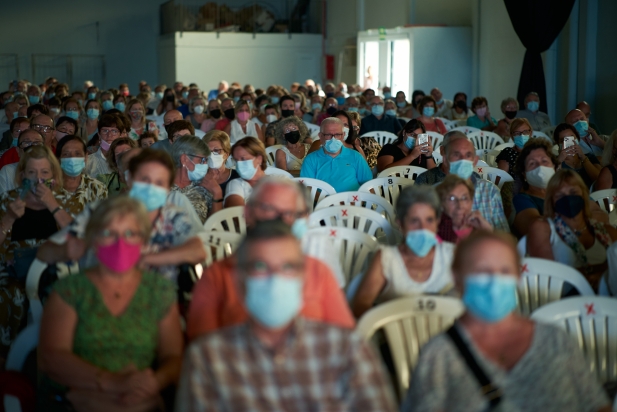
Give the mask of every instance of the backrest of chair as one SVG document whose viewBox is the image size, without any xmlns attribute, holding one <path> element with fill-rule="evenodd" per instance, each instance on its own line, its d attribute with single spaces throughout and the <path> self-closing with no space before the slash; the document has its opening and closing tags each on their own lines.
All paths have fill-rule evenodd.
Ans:
<svg viewBox="0 0 617 412">
<path fill-rule="evenodd" d="M 553 126 L 549 126 L 542 129 L 541 132 L 550 137 L 551 140 L 553 140 L 554 130 L 556 129 L 556 125 L 551 125 Z"/>
<path fill-rule="evenodd" d="M 540 138 L 544 139 L 552 145 L 554 143 L 552 139 L 553 138 L 549 136 L 545 133 L 540 131 L 533 131 L 531 137 L 534 138 Z"/>
<path fill-rule="evenodd" d="M 372 131 L 364 134 L 359 137 L 373 137 L 377 143 L 379 143 L 382 147 L 386 144 L 394 141 L 398 138 L 396 134 L 390 132 L 384 131 Z"/>
<path fill-rule="evenodd" d="M 380 246 L 374 237 L 356 230 L 342 227 L 316 227 L 309 230 L 305 236 L 309 237 L 312 235 L 318 235 L 330 242 L 328 247 L 331 251 L 339 253 L 339 257 L 345 278 L 345 284 L 349 285 L 353 277 L 364 272 L 368 265 L 369 259 L 372 255 Z"/>
<path fill-rule="evenodd" d="M 309 217 L 309 227 L 329 226 L 340 227 L 345 227 L 357 230 L 377 238 L 383 235 L 387 238 L 389 244 L 393 244 L 396 239 L 395 233 L 389 221 L 379 213 L 373 210 L 357 206 L 344 206 L 332 206 L 314 211 Z"/>
<path fill-rule="evenodd" d="M 486 149 L 490 150 L 499 145 L 505 143 L 501 137 L 495 133 L 491 132 L 484 131 L 480 131 L 467 134 L 467 136 L 473 143 L 476 149 Z"/>
<path fill-rule="evenodd" d="M 246 234 L 246 224 L 244 212 L 244 206 L 236 206 L 223 209 L 211 215 L 206 221 L 204 225 L 205 231 L 224 231 L 242 234 Z"/>
<path fill-rule="evenodd" d="M 594 201 L 605 211 L 609 213 L 613 211 L 617 202 L 617 189 L 605 189 L 590 193 L 590 198 Z"/>
<path fill-rule="evenodd" d="M 382 197 L 372 193 L 356 191 L 357 192 L 344 192 L 334 194 L 323 199 L 315 206 L 315 210 L 317 210 L 332 206 L 345 205 L 357 206 L 367 208 L 384 215 L 393 225 L 396 219 L 394 208 L 387 200 Z"/>
<path fill-rule="evenodd" d="M 267 147 L 266 150 L 266 154 L 267 154 L 266 158 L 268 166 L 275 166 L 275 161 L 276 151 L 283 148 L 283 145 L 272 145 L 274 146 Z"/>
<path fill-rule="evenodd" d="M 320 130 L 320 126 L 317 125 L 312 123 L 306 122 L 304 122 L 308 129 L 310 133 L 310 137 L 313 138 L 317 137 Z"/>
<path fill-rule="evenodd" d="M 558 300 L 562 299 L 565 284 L 568 284 L 575 288 L 581 296 L 595 296 L 593 290 L 583 275 L 575 269 L 561 263 L 544 259 L 534 258 L 525 258 L 522 263 L 521 276 L 518 287 L 519 301 L 519 306 L 521 314 L 528 316 L 539 307 Z"/>
<path fill-rule="evenodd" d="M 525 257 L 527 254 L 526 250 L 526 246 L 527 238 L 525 234 L 518 242 L 517 245 L 517 250 L 519 254 L 521 257 Z"/>
<path fill-rule="evenodd" d="M 501 189 L 504 183 L 509 182 L 513 182 L 514 180 L 510 174 L 498 168 L 482 166 L 475 166 L 475 172 L 481 175 L 483 179 L 490 181 L 495 184 Z"/>
<path fill-rule="evenodd" d="M 488 163 L 483 160 L 478 160 L 476 166 L 479 167 L 490 167 Z"/>
<path fill-rule="evenodd" d="M 38 344 L 40 323 L 32 323 L 20 332 L 10 346 L 6 361 L 5 370 L 22 371 L 24 363 L 29 354 L 35 349 Z M 2 334 L 9 332 L 3 328 L 2 330 Z M 2 336 L 3 341 L 6 336 Z"/>
<path fill-rule="evenodd" d="M 443 140 L 443 135 L 437 132 L 429 131 L 425 132 L 432 138 L 432 144 L 433 150 L 437 150 L 437 149 L 441 144 Z"/>
<path fill-rule="evenodd" d="M 472 134 L 470 133 L 480 132 L 481 130 L 477 128 L 469 126 L 463 125 L 455 127 L 451 130 L 455 130 L 460 131 L 467 135 Z"/>
<path fill-rule="evenodd" d="M 267 175 L 278 175 L 286 177 L 292 179 L 294 178 L 292 174 L 285 170 L 277 168 L 272 166 L 268 166 L 263 172 Z"/>
<path fill-rule="evenodd" d="M 585 355 L 591 372 L 596 375 L 601 383 L 617 380 L 617 306 L 613 297 L 588 296 L 580 297 L 572 297 L 551 303 L 538 309 L 532 314 L 531 319 L 535 321 L 553 324 L 565 330 L 576 342 Z"/>
<path fill-rule="evenodd" d="M 295 180 L 301 183 L 305 186 L 310 189 L 310 198 L 312 199 L 311 212 L 317 204 L 322 200 L 328 196 L 336 194 L 336 190 L 328 183 L 318 179 L 301 177 L 299 178 L 295 178 Z"/>
<path fill-rule="evenodd" d="M 400 177 L 410 179 L 415 181 L 418 175 L 423 173 L 427 171 L 427 169 L 417 166 L 396 166 L 385 169 L 377 175 L 378 178 L 385 177 Z"/>
<path fill-rule="evenodd" d="M 443 157 L 439 151 L 440 150 L 434 150 L 432 154 L 432 156 L 437 166 L 443 162 Z"/>
<path fill-rule="evenodd" d="M 464 313 L 464 306 L 458 298 L 421 295 L 396 299 L 377 306 L 369 311 L 359 320 L 356 331 L 366 340 L 370 340 L 378 330 L 383 329 L 392 355 L 397 376 L 397 387 L 401 399 L 408 389 L 411 375 L 417 363 L 421 348 L 431 338 L 441 333 L 450 327 L 458 317 Z"/>
<path fill-rule="evenodd" d="M 363 184 L 358 190 L 359 191 L 374 193 L 384 198 L 394 206 L 402 189 L 407 186 L 414 184 L 414 181 L 410 179 L 398 177 L 378 177 Z"/>
<path fill-rule="evenodd" d="M 205 263 L 206 267 L 211 265 L 213 262 L 221 260 L 231 255 L 239 245 L 242 239 L 242 235 L 238 233 L 218 230 L 219 231 L 212 231 L 204 233 L 200 236 L 207 250 L 207 255 Z"/>
</svg>

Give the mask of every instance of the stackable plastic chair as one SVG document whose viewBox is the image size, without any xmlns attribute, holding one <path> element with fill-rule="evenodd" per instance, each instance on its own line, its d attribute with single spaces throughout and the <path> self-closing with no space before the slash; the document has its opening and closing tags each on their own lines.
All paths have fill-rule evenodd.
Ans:
<svg viewBox="0 0 617 412">
<path fill-rule="evenodd" d="M 531 319 L 538 322 L 551 323 L 565 330 L 578 345 L 585 355 L 591 372 L 596 375 L 600 382 L 604 383 L 617 380 L 617 305 L 614 297 L 582 296 L 580 297 L 572 297 L 551 303 L 541 307 L 532 313 Z"/>
<path fill-rule="evenodd" d="M 244 212 L 244 206 L 237 206 L 226 208 L 216 212 L 209 217 L 204 224 L 204 229 L 207 231 L 223 231 L 237 233 L 242 235 L 246 234 L 246 224 Z"/>
<path fill-rule="evenodd" d="M 598 204 L 602 209 L 608 213 L 612 212 L 614 210 L 617 203 L 617 189 L 605 189 L 590 193 L 590 198 Z"/>
<path fill-rule="evenodd" d="M 432 154 L 432 156 L 437 166 L 443 162 L 443 158 L 439 150 L 434 150 Z"/>
<path fill-rule="evenodd" d="M 295 177 L 292 174 L 285 170 L 277 168 L 272 166 L 268 166 L 263 172 L 267 175 L 276 175 L 283 176 L 292 179 Z"/>
<path fill-rule="evenodd" d="M 422 346 L 431 338 L 448 329 L 464 312 L 464 305 L 459 299 L 450 297 L 420 295 L 419 296 L 399 298 L 379 305 L 369 311 L 359 319 L 356 330 L 367 341 L 371 339 L 378 330 L 383 330 L 393 358 L 397 380 L 396 384 L 399 396 L 402 400 L 407 391 L 413 370 L 416 366 Z"/>
<path fill-rule="evenodd" d="M 501 151 L 508 147 L 513 147 L 515 143 L 511 142 L 506 143 L 495 146 L 491 151 L 490 149 L 484 156 L 485 159 L 489 166 L 493 167 L 497 167 L 496 159 L 498 155 L 499 155 Z"/>
<path fill-rule="evenodd" d="M 205 263 L 206 267 L 211 265 L 215 261 L 221 260 L 231 255 L 239 245 L 242 240 L 243 236 L 238 233 L 219 230 L 204 233 L 200 235 L 207 250 L 207 255 Z"/>
<path fill-rule="evenodd" d="M 473 143 L 477 150 L 491 150 L 497 146 L 505 143 L 501 137 L 495 133 L 486 131 L 479 131 L 477 132 L 470 133 L 466 135 Z"/>
<path fill-rule="evenodd" d="M 384 131 L 371 131 L 373 132 L 368 132 L 359 137 L 371 137 L 375 139 L 377 143 L 383 147 L 385 144 L 390 143 L 394 141 L 398 138 L 396 134 L 390 132 Z"/>
<path fill-rule="evenodd" d="M 35 258 L 30 266 L 26 279 L 26 296 L 30 304 L 31 323 L 40 323 L 43 307 L 42 308 L 41 295 L 45 289 L 54 282 L 70 275 L 75 275 L 79 273 L 79 266 L 77 262 L 62 263 L 62 262 L 53 265 L 49 265 L 36 258 Z M 40 283 L 43 278 L 43 284 Z"/>
<path fill-rule="evenodd" d="M 318 179 L 300 177 L 294 179 L 301 183 L 305 186 L 311 190 L 310 197 L 313 201 L 311 205 L 311 212 L 317 204 L 326 197 L 331 195 L 336 194 L 336 190 L 328 183 Z"/>
<path fill-rule="evenodd" d="M 316 138 L 317 137 L 320 130 L 320 127 L 317 125 L 312 123 L 306 122 L 304 122 L 308 129 L 310 133 L 310 137 L 312 138 Z"/>
<path fill-rule="evenodd" d="M 431 131 L 427 131 L 426 134 L 428 134 L 432 139 L 432 144 L 433 150 L 437 150 L 438 147 L 442 144 L 443 140 L 443 135 L 439 133 Z"/>
<path fill-rule="evenodd" d="M 474 171 L 482 176 L 483 179 L 490 181 L 496 185 L 501 189 L 504 183 L 509 182 L 513 182 L 514 180 L 510 174 L 498 168 L 482 166 L 477 165 Z"/>
<path fill-rule="evenodd" d="M 358 206 L 351 206 L 344 205 L 340 206 L 331 206 L 314 211 L 309 217 L 309 227 L 317 227 L 321 226 L 334 227 L 344 227 L 357 230 L 372 236 L 389 244 L 395 244 L 398 240 L 396 233 L 388 220 L 382 215 L 376 211 Z"/>
<path fill-rule="evenodd" d="M 266 150 L 266 154 L 267 154 L 266 158 L 268 166 L 276 167 L 275 166 L 275 161 L 276 151 L 283 148 L 283 145 L 272 145 L 274 146 L 267 147 Z"/>
<path fill-rule="evenodd" d="M 455 130 L 460 131 L 467 135 L 471 134 L 472 133 L 481 132 L 481 130 L 477 128 L 469 126 L 464 125 L 460 125 L 460 126 L 455 127 L 451 130 Z M 466 123 L 466 120 L 461 120 L 461 121 Z"/>
<path fill-rule="evenodd" d="M 595 296 L 593 290 L 583 275 L 575 269 L 561 263 L 549 260 L 537 258 L 525 258 L 522 263 L 521 277 L 518 288 L 519 302 L 519 306 L 521 314 L 527 316 L 539 307 L 561 299 L 564 291 L 564 287 L 570 286 L 575 288 L 581 296 Z"/>
<path fill-rule="evenodd" d="M 550 136 L 543 132 L 537 131 L 533 131 L 531 137 L 534 138 L 542 138 L 549 142 L 551 145 L 555 143 L 554 142 Z"/>
<path fill-rule="evenodd" d="M 377 178 L 388 177 L 400 177 L 410 179 L 415 181 L 416 177 L 421 174 L 427 171 L 427 169 L 417 166 L 394 166 L 396 167 L 391 167 L 384 170 L 378 174 Z"/>
<path fill-rule="evenodd" d="M 319 210 L 331 206 L 339 206 L 346 205 L 363 207 L 377 212 L 383 215 L 393 224 L 395 223 L 396 219 L 394 208 L 387 200 L 380 196 L 366 192 L 354 191 L 356 192 L 344 192 L 334 194 L 323 199 L 315 206 L 315 210 Z"/>
<path fill-rule="evenodd" d="M 398 177 L 378 177 L 363 184 L 363 185 L 357 190 L 376 194 L 384 198 L 394 206 L 398 197 L 402 189 L 407 186 L 414 184 L 414 181 L 410 179 Z"/>
</svg>

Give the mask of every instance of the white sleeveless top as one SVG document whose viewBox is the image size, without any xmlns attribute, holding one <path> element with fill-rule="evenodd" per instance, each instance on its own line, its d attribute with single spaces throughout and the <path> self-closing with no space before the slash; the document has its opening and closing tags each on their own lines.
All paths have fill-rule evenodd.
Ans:
<svg viewBox="0 0 617 412">
<path fill-rule="evenodd" d="M 562 263 L 575 268 L 583 266 L 583 263 L 575 253 L 562 239 L 558 234 L 552 219 L 547 219 L 551 230 L 550 239 L 554 260 L 557 262 Z M 588 264 L 592 265 L 603 264 L 606 260 L 606 250 L 600 241 L 596 238 L 594 243 L 586 252 Z"/>
<path fill-rule="evenodd" d="M 247 121 L 246 128 L 247 133 L 245 133 L 240 125 L 237 120 L 231 121 L 230 138 L 231 145 L 235 144 L 239 140 L 245 137 L 249 136 L 253 137 L 258 138 L 258 136 L 255 125 L 256 125 L 254 121 L 250 120 Z"/>
<path fill-rule="evenodd" d="M 305 156 L 301 159 L 298 158 L 290 152 L 290 150 L 285 146 L 279 149 L 283 151 L 286 156 L 287 170 L 300 170 L 304 159 L 310 148 L 310 144 L 303 144 L 305 151 Z"/>
<path fill-rule="evenodd" d="M 455 244 L 448 242 L 442 242 L 435 246 L 435 252 L 431 274 L 427 280 L 423 282 L 417 282 L 410 277 L 402 257 L 397 246 L 383 246 L 380 248 L 381 252 L 381 261 L 383 274 L 386 280 L 386 284 L 377 300 L 378 304 L 399 297 L 409 295 L 415 295 L 427 293 L 443 293 L 453 286 L 454 282 L 451 270 L 451 265 L 454 254 Z"/>
</svg>

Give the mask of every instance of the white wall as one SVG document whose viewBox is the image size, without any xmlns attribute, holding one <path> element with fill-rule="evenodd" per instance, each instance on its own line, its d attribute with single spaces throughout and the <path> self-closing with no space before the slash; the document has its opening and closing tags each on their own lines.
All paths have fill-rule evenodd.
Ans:
<svg viewBox="0 0 617 412">
<path fill-rule="evenodd" d="M 174 79 L 197 83 L 202 89 L 209 90 L 217 87 L 219 81 L 224 79 L 230 82 L 237 81 L 243 84 L 250 83 L 256 87 L 265 88 L 272 84 L 279 84 L 288 87 L 295 81 L 302 82 L 308 78 L 319 79 L 321 75 L 321 35 L 315 34 L 261 34 L 237 33 L 207 33 L 185 32 L 166 37 L 160 41 L 162 58 L 169 59 L 175 54 L 175 64 L 172 68 L 168 63 L 161 64 L 161 80 L 168 83 Z"/>
</svg>

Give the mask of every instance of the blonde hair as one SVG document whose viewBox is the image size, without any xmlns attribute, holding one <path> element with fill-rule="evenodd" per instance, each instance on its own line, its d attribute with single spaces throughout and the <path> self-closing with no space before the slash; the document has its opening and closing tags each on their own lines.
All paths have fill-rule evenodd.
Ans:
<svg viewBox="0 0 617 412">
<path fill-rule="evenodd" d="M 144 112 L 142 117 L 141 120 L 142 125 L 145 125 L 146 121 L 146 105 L 140 100 L 139 99 L 133 98 L 126 105 L 125 112 L 124 114 L 130 119 L 131 119 L 130 112 L 131 108 L 136 104 L 140 104 L 141 105 Z"/>
<path fill-rule="evenodd" d="M 143 243 L 145 244 L 149 242 L 151 227 L 151 223 L 144 205 L 139 201 L 125 195 L 121 195 L 104 200 L 97 206 L 88 222 L 85 231 L 85 238 L 86 244 L 90 247 L 94 244 L 94 240 L 113 220 L 119 216 L 125 217 L 129 215 L 133 215 L 137 221 L 141 233 L 143 237 Z"/>
<path fill-rule="evenodd" d="M 356 122 L 358 127 L 361 127 L 361 117 L 359 113 L 358 112 L 348 111 L 347 112 L 347 113 L 352 120 Z M 356 137 L 360 137 L 358 131 L 358 136 Z"/>
<path fill-rule="evenodd" d="M 43 145 L 38 145 L 36 146 L 31 146 L 21 157 L 15 173 L 15 181 L 18 186 L 22 185 L 23 174 L 24 174 L 28 161 L 32 159 L 47 159 L 49 162 L 51 167 L 53 178 L 55 181 L 52 191 L 60 191 L 63 187 L 63 176 L 61 167 L 56 157 L 51 150 L 51 149 Z"/>
<path fill-rule="evenodd" d="M 460 185 L 465 186 L 469 192 L 470 198 L 473 202 L 475 192 L 475 188 L 471 182 L 467 180 L 461 178 L 455 174 L 448 174 L 445 178 L 440 184 L 436 186 L 436 190 L 442 204 L 442 207 L 446 199 L 446 198 L 454 189 Z"/>
<path fill-rule="evenodd" d="M 572 170 L 566 169 L 561 169 L 555 173 L 548 183 L 546 189 L 544 205 L 544 216 L 548 218 L 555 218 L 555 213 L 553 204 L 554 202 L 554 196 L 563 184 L 568 184 L 572 186 L 578 186 L 581 190 L 583 199 L 585 200 L 584 205 L 583 213 L 586 220 L 590 218 L 591 214 L 588 201 L 589 197 L 589 191 L 586 185 L 578 173 Z"/>
<path fill-rule="evenodd" d="M 210 132 L 206 133 L 202 139 L 206 144 L 212 141 L 216 141 L 220 142 L 223 149 L 226 153 L 231 154 L 231 148 L 230 137 L 226 132 L 217 130 L 211 130 Z"/>
<path fill-rule="evenodd" d="M 525 124 L 529 129 L 532 134 L 533 132 L 533 128 L 530 123 L 526 118 L 516 118 L 511 122 L 509 132 L 510 130 L 510 136 L 517 129 L 522 125 Z"/>
</svg>

